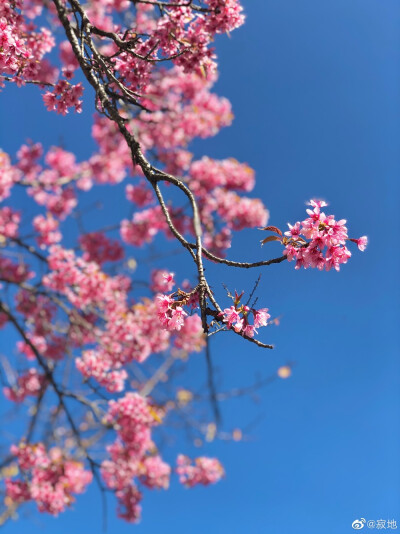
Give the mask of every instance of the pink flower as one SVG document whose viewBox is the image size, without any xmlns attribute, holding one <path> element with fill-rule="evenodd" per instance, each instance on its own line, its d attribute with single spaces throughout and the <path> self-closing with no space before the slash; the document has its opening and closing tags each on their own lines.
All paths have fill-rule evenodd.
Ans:
<svg viewBox="0 0 400 534">
<path fill-rule="evenodd" d="M 240 319 L 240 315 L 234 306 L 229 307 L 231 308 L 227 308 L 223 310 L 223 319 L 227 324 L 228 328 L 231 328 L 233 324 L 237 323 Z"/>
<path fill-rule="evenodd" d="M 340 269 L 340 265 L 347 262 L 348 258 L 351 257 L 351 252 L 345 247 L 332 247 L 328 250 L 325 264 L 326 270 L 330 270 L 331 267 L 334 267 L 338 272 Z"/>
<path fill-rule="evenodd" d="M 368 238 L 367 236 L 363 236 L 356 240 L 356 242 L 358 247 L 360 251 L 365 251 L 366 248 L 368 244 Z"/>
<path fill-rule="evenodd" d="M 270 314 L 267 313 L 268 309 L 265 308 L 257 310 L 253 310 L 254 322 L 254 327 L 257 328 L 261 326 L 266 326 L 267 324 L 268 319 L 270 318 Z"/>
<path fill-rule="evenodd" d="M 152 291 L 162 293 L 166 292 L 170 292 L 173 288 L 175 284 L 174 273 L 163 270 L 153 270 L 151 276 L 151 287 Z"/>
<path fill-rule="evenodd" d="M 158 305 L 158 312 L 161 314 L 165 314 L 170 311 L 171 306 L 174 302 L 174 300 L 170 297 L 166 295 L 159 295 L 158 297 L 157 295 Z"/>
<path fill-rule="evenodd" d="M 294 238 L 296 238 L 300 236 L 300 222 L 296 222 L 294 226 L 288 223 L 289 231 L 285 232 L 285 235 Z"/>
<path fill-rule="evenodd" d="M 175 330 L 180 331 L 184 324 L 184 318 L 188 315 L 181 306 L 177 305 L 175 301 L 169 297 L 165 295 L 157 295 L 158 307 L 158 317 L 161 324 L 165 329 L 171 330 Z"/>
<path fill-rule="evenodd" d="M 253 338 L 256 332 L 256 329 L 254 325 L 247 324 L 243 327 L 242 325 L 242 328 L 243 334 L 251 338 Z"/>
<path fill-rule="evenodd" d="M 242 331 L 243 328 L 244 330 L 245 323 L 243 318 L 239 318 L 233 326 L 234 331 L 238 333 Z"/>
<path fill-rule="evenodd" d="M 180 330 L 184 324 L 184 318 L 188 314 L 179 306 L 174 309 L 171 310 L 171 316 L 168 322 L 168 329 L 173 330 Z"/>
</svg>

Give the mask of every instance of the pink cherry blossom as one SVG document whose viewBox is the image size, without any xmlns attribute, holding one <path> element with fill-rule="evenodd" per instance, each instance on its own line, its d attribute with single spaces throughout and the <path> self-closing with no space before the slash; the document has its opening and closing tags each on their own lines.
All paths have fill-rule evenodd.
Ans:
<svg viewBox="0 0 400 534">
<path fill-rule="evenodd" d="M 159 293 L 170 292 L 173 288 L 175 284 L 174 273 L 169 272 L 165 270 L 153 270 L 151 276 L 151 288 L 153 292 Z"/>
<path fill-rule="evenodd" d="M 165 328 L 169 330 L 181 330 L 184 324 L 184 320 L 187 314 L 181 306 L 177 305 L 175 301 L 168 296 L 164 295 L 158 295 L 157 299 L 158 303 L 158 317 L 161 324 Z"/>
<path fill-rule="evenodd" d="M 240 318 L 240 314 L 239 313 L 234 306 L 229 307 L 231 308 L 227 308 L 223 310 L 224 317 L 224 321 L 228 323 L 227 324 L 228 328 L 231 328 L 234 324 L 238 322 Z"/>
<path fill-rule="evenodd" d="M 179 476 L 179 479 L 181 483 L 190 488 L 199 484 L 206 485 L 212 484 L 218 482 L 224 475 L 224 470 L 219 461 L 215 458 L 200 457 L 195 459 L 194 464 L 192 462 L 187 456 L 179 455 L 177 461 L 177 466 L 176 470 Z"/>
<path fill-rule="evenodd" d="M 38 234 L 37 240 L 40 247 L 44 248 L 60 241 L 62 237 L 61 233 L 58 229 L 59 227 L 59 223 L 56 219 L 51 216 L 46 217 L 42 215 L 39 215 L 34 218 L 33 223 L 34 228 Z"/>
<path fill-rule="evenodd" d="M 81 236 L 79 240 L 81 247 L 84 252 L 83 259 L 88 262 L 93 261 L 100 265 L 109 261 L 115 262 L 121 260 L 124 256 L 124 250 L 118 241 L 110 239 L 104 234 L 99 232 L 92 232 Z"/>
<path fill-rule="evenodd" d="M 6 206 L 7 207 L 0 208 L 0 236 L 11 238 L 17 237 L 18 233 L 18 229 L 21 218 L 20 213 L 12 210 L 10 207 Z"/>
<path fill-rule="evenodd" d="M 333 215 L 326 215 L 320 209 L 327 206 L 326 201 L 312 200 L 309 202 L 313 209 L 307 209 L 308 218 L 301 222 L 297 222 L 294 226 L 289 225 L 289 231 L 284 234 L 289 237 L 282 240 L 286 246 L 284 253 L 287 257 L 288 261 L 296 260 L 295 269 L 302 268 L 315 267 L 321 270 L 329 270 L 333 267 L 335 270 L 339 271 L 342 264 L 346 263 L 351 256 L 351 252 L 346 248 L 346 241 L 353 241 L 359 246 L 360 250 L 365 250 L 367 243 L 367 239 L 365 236 L 358 240 L 350 239 L 347 232 L 346 221 L 344 219 L 337 221 Z"/>
<path fill-rule="evenodd" d="M 37 372 L 37 369 L 32 368 L 18 377 L 16 385 L 12 387 L 7 387 L 3 388 L 4 395 L 11 401 L 19 403 L 23 401 L 26 396 L 38 396 L 41 392 L 46 381 L 45 376 Z"/>
<path fill-rule="evenodd" d="M 285 247 L 284 255 L 297 268 L 338 269 L 350 259 L 349 240 L 365 251 L 368 237 L 349 239 L 346 220 L 324 213 L 326 202 L 312 199 L 303 221 L 292 224 L 284 235 L 275 227 L 265 227 L 270 215 L 262 200 L 252 196 L 256 174 L 248 164 L 224 155 L 219 159 L 192 155 L 192 142 L 213 136 L 233 122 L 232 105 L 214 89 L 218 78 L 217 38 L 243 25 L 245 18 L 240 0 L 203 0 L 199 2 L 157 2 L 122 0 L 53 0 L 8 0 L 0 3 L 0 90 L 8 83 L 40 93 L 42 107 L 57 114 L 81 113 L 84 101 L 88 120 L 93 110 L 91 153 L 81 157 L 63 148 L 27 140 L 13 157 L 0 150 L 0 289 L 5 293 L 0 303 L 0 328 L 12 341 L 17 334 L 16 350 L 6 355 L 4 397 L 18 405 L 28 426 L 17 427 L 27 438 L 10 448 L 17 474 L 5 478 L 6 506 L 11 512 L 25 502 L 35 502 L 39 511 L 56 515 L 66 510 L 95 478 L 117 501 L 117 514 L 128 522 L 140 521 L 142 500 L 149 491 L 167 489 L 174 472 L 185 486 L 206 485 L 220 481 L 225 472 L 217 458 L 178 456 L 176 471 L 161 457 L 159 427 L 193 418 L 193 435 L 204 434 L 204 421 L 194 419 L 199 411 L 173 398 L 175 383 L 163 384 L 169 379 L 182 380 L 181 370 L 190 353 L 203 351 L 208 336 L 224 329 L 267 348 L 258 338 L 258 328 L 269 326 L 269 309 L 254 304 L 262 295 L 252 293 L 246 305 L 236 291 L 226 307 L 219 303 L 219 280 L 211 280 L 208 261 L 238 265 L 236 261 L 224 260 L 237 231 L 260 227 L 275 234 L 263 244 L 276 240 Z M 161 268 L 151 249 L 168 240 L 181 244 L 191 263 L 183 281 L 168 268 Z M 91 202 L 102 188 L 102 203 Z M 178 257 L 176 272 L 187 267 Z M 186 391 L 193 404 L 200 395 Z M 44 443 L 34 443 L 35 436 L 43 436 Z M 243 262 L 240 267 L 255 267 Z"/>
<path fill-rule="evenodd" d="M 351 239 L 351 241 L 355 242 L 357 245 L 360 251 L 365 251 L 368 244 L 368 238 L 367 236 L 363 236 L 358 239 L 354 240 L 355 239 Z"/>
<path fill-rule="evenodd" d="M 268 319 L 270 318 L 270 314 L 268 314 L 268 309 L 264 308 L 263 309 L 255 310 L 253 311 L 254 319 L 254 327 L 257 328 L 261 326 L 266 326 L 267 324 Z"/>
<path fill-rule="evenodd" d="M 48 111 L 55 111 L 60 114 L 65 115 L 69 112 L 69 108 L 73 107 L 79 114 L 82 110 L 82 100 L 80 100 L 83 93 L 83 86 L 79 83 L 76 85 L 72 85 L 65 80 L 60 80 L 56 85 L 53 92 L 48 91 L 43 96 L 44 103 Z"/>
<path fill-rule="evenodd" d="M 12 454 L 16 456 L 20 469 L 23 473 L 25 479 L 16 481 L 6 480 L 6 490 L 9 497 L 17 502 L 32 500 L 36 502 L 39 511 L 57 515 L 73 502 L 73 494 L 82 493 L 92 479 L 92 473 L 84 469 L 81 463 L 65 457 L 59 449 L 46 450 L 43 444 L 32 445 L 23 443 L 11 448 Z"/>
</svg>

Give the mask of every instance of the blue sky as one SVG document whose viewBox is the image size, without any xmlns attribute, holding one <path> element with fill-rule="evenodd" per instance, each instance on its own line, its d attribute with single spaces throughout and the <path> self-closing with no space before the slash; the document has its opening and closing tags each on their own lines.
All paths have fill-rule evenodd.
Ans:
<svg viewBox="0 0 400 534">
<path fill-rule="evenodd" d="M 262 334 L 263 339 L 276 345 L 274 352 L 266 352 L 224 334 L 214 337 L 212 351 L 219 379 L 226 388 L 251 383 L 257 371 L 265 377 L 287 361 L 297 362 L 291 379 L 277 382 L 259 392 L 258 404 L 244 399 L 223 405 L 223 418 L 227 428 L 242 427 L 257 419 L 247 443 L 210 443 L 200 454 L 218 455 L 228 472 L 224 481 L 214 487 L 185 490 L 174 483 L 169 492 L 146 492 L 141 525 L 130 526 L 114 518 L 114 503 L 110 501 L 108 513 L 109 532 L 118 533 L 209 534 L 250 532 L 256 534 L 342 534 L 353 531 L 350 524 L 356 519 L 396 519 L 400 529 L 400 376 L 398 326 L 399 319 L 398 250 L 397 246 L 400 151 L 400 4 L 393 0 L 244 0 L 248 21 L 243 28 L 217 42 L 222 72 L 215 90 L 231 99 L 236 117 L 233 126 L 212 139 L 194 143 L 195 156 L 231 157 L 248 162 L 257 172 L 256 195 L 263 198 L 271 213 L 270 222 L 282 227 L 303 217 L 305 201 L 315 196 L 328 200 L 333 214 L 346 219 L 352 236 L 369 235 L 370 246 L 364 254 L 356 252 L 340 272 L 295 271 L 293 264 L 273 265 L 262 272 L 258 301 L 282 317 L 281 325 Z M 89 110 L 81 116 L 58 117 L 42 110 L 38 90 L 7 87 L 0 96 L 0 146 L 12 154 L 27 137 L 49 146 L 62 140 L 67 148 L 75 151 L 83 158 L 89 156 L 93 147 L 89 138 Z M 10 533 L 69 533 L 73 530 L 101 533 L 101 502 L 95 486 L 58 520 L 34 513 L 5 528 Z M 279 246 L 272 244 L 260 250 L 258 231 L 247 231 L 237 235 L 229 257 L 250 260 L 279 255 Z M 207 271 L 218 291 L 222 282 L 238 290 L 251 288 L 259 272 L 238 272 L 210 265 Z M 188 373 L 206 372 L 202 356 L 194 356 Z M 190 454 L 194 449 L 181 439 L 178 448 Z M 181 275 L 179 257 L 172 260 L 172 267 Z M 2 353 L 12 349 L 3 336 Z M 98 193 L 105 202 L 108 189 Z M 172 460 L 177 449 L 165 453 Z"/>
</svg>

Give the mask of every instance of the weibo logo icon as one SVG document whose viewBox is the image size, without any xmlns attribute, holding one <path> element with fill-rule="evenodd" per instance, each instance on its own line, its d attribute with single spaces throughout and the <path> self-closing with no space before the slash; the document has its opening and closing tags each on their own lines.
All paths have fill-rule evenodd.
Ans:
<svg viewBox="0 0 400 534">
<path fill-rule="evenodd" d="M 356 530 L 360 530 L 360 529 L 364 528 L 366 521 L 364 518 L 359 519 L 361 520 L 357 519 L 352 523 L 352 528 Z"/>
</svg>

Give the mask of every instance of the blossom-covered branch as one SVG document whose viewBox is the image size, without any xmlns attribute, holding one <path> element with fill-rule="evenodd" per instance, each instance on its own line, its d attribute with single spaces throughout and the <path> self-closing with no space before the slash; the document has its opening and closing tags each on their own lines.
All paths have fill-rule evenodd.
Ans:
<svg viewBox="0 0 400 534">
<path fill-rule="evenodd" d="M 157 441 L 157 430 L 177 420 L 192 428 L 197 440 L 216 436 L 221 418 L 208 338 L 224 330 L 264 349 L 273 346 L 258 339 L 259 329 L 273 324 L 266 302 L 257 308 L 252 294 L 217 295 L 204 270 L 204 260 L 242 269 L 259 268 L 296 259 L 296 266 L 338 269 L 350 256 L 348 240 L 365 249 L 367 238 L 350 239 L 344 222 L 322 212 L 325 202 L 313 200 L 307 218 L 284 233 L 276 226 L 268 226 L 269 212 L 261 200 L 247 196 L 255 186 L 254 170 L 232 158 L 217 160 L 205 156 L 195 161 L 188 147 L 194 139 L 210 137 L 233 122 L 230 102 L 211 91 L 217 79 L 217 59 L 213 43 L 216 35 L 230 32 L 244 24 L 243 9 L 238 0 L 161 1 L 139 0 L 9 0 L 0 5 L 0 84 L 35 85 L 42 93 L 45 109 L 64 115 L 95 107 L 92 134 L 96 148 L 91 157 L 79 162 L 74 154 L 61 147 L 44 148 L 36 141 L 22 145 L 15 158 L 0 152 L 0 284 L 4 291 L 0 303 L 0 327 L 18 334 L 17 356 L 4 374 L 4 394 L 11 403 L 34 407 L 33 417 L 27 416 L 26 432 L 12 443 L 10 460 L 16 468 L 5 480 L 6 519 L 24 502 L 35 501 L 39 510 L 55 515 L 63 512 L 94 478 L 103 495 L 110 490 L 117 498 L 120 517 L 137 522 L 144 489 L 167 489 L 173 471 L 187 488 L 219 481 L 225 472 L 216 458 L 178 456 L 175 470 L 162 457 Z M 140 249 L 155 241 L 157 234 L 178 242 L 194 270 L 181 282 L 169 268 L 151 270 L 139 294 L 131 250 Z M 207 366 L 206 390 L 216 421 L 211 426 L 186 415 L 186 406 L 199 396 L 176 386 L 174 371 L 179 374 L 189 353 L 205 351 Z M 120 187 L 127 182 L 122 199 L 110 228 L 111 238 L 106 230 L 84 231 L 82 202 L 104 184 Z M 262 243 L 278 242 L 283 247 L 277 258 L 250 262 L 227 259 L 234 231 L 255 227 L 270 232 Z M 32 222 L 17 205 L 17 189 L 22 190 L 35 208 Z M 71 245 L 70 227 L 74 220 L 79 224 Z M 232 396 L 252 388 L 236 388 Z"/>
</svg>

